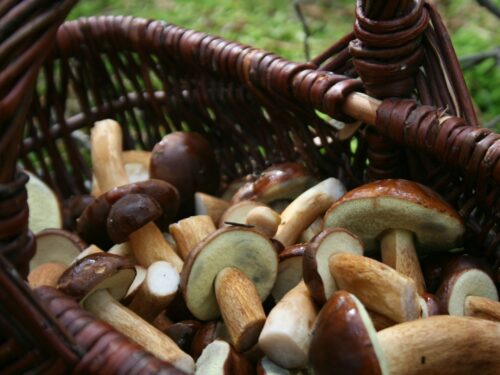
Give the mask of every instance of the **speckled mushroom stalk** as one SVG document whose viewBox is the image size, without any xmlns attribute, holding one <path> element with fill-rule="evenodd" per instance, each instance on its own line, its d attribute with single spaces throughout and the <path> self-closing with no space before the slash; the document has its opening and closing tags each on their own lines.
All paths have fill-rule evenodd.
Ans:
<svg viewBox="0 0 500 375">
<path fill-rule="evenodd" d="M 92 146 L 92 162 L 95 176 L 101 190 L 106 191 L 110 190 L 115 187 L 125 185 L 129 183 L 127 175 L 124 169 L 122 155 L 122 132 L 119 124 L 111 120 L 104 120 L 96 123 L 93 128 L 91 134 Z M 156 261 L 161 260 L 169 262 L 179 271 L 182 269 L 183 262 L 167 242 L 161 232 L 155 224 L 151 222 L 138 230 L 130 234 L 129 242 L 133 250 L 136 261 L 142 266 L 147 267 Z"/>
<path fill-rule="evenodd" d="M 374 250 L 379 240 L 383 262 L 415 281 L 419 294 L 426 291 L 425 284 L 415 247 L 416 244 L 427 251 L 446 251 L 458 246 L 465 229 L 463 222 L 457 212 L 436 193 L 424 186 L 414 182 L 401 179 L 397 180 L 382 180 L 364 185 L 350 191 L 330 207 L 324 217 L 324 227 L 343 227 L 360 236 L 369 251 Z"/>
</svg>

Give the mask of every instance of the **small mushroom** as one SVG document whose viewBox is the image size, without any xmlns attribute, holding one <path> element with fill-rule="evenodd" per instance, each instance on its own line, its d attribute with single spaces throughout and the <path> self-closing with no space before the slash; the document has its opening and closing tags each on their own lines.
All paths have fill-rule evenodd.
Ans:
<svg viewBox="0 0 500 375">
<path fill-rule="evenodd" d="M 313 300 L 304 282 L 301 282 L 287 293 L 277 304 L 271 311 L 261 332 L 258 343 L 260 348 L 263 350 L 267 357 L 280 366 L 286 368 L 297 368 L 306 367 L 308 360 L 308 353 L 312 335 L 311 327 L 317 316 L 317 310 Z"/>
<path fill-rule="evenodd" d="M 219 229 L 203 240 L 189 254 L 181 274 L 181 285 L 186 304 L 193 315 L 202 320 L 211 320 L 217 318 L 221 313 L 227 327 L 232 342 L 237 351 L 243 351 L 254 345 L 265 321 L 265 314 L 261 303 L 269 294 L 276 279 L 278 262 L 277 254 L 271 241 L 259 233 L 245 228 L 233 227 Z"/>
<path fill-rule="evenodd" d="M 110 120 L 96 122 L 91 133 L 91 140 L 92 144 L 91 151 L 92 161 L 94 172 L 100 188 L 104 191 L 108 191 L 118 186 L 128 185 L 128 178 L 124 169 L 122 157 L 122 132 L 119 124 Z M 169 262 L 179 271 L 182 267 L 183 262 L 171 247 L 166 241 L 162 233 L 154 223 L 149 223 L 129 235 L 129 242 L 132 248 L 136 261 L 142 266 L 147 267 L 156 261 L 163 260 Z M 157 200 L 162 207 L 162 202 L 158 198 Z M 150 162 L 153 163 L 153 156 Z"/>
<path fill-rule="evenodd" d="M 281 214 L 281 222 L 274 237 L 286 246 L 296 243 L 302 232 L 315 220 L 320 216 L 337 200 L 345 193 L 345 188 L 340 181 L 334 178 L 328 178 L 299 195 Z"/>
<path fill-rule="evenodd" d="M 279 253 L 279 258 L 278 273 L 276 281 L 271 292 L 274 299 L 277 302 L 289 291 L 295 287 L 298 283 L 302 281 L 303 256 L 307 245 L 305 244 L 297 244 L 289 246 Z"/>
<path fill-rule="evenodd" d="M 219 223 L 219 227 L 227 226 L 234 223 L 239 224 L 245 224 L 248 214 L 255 208 L 264 206 L 264 204 L 259 202 L 246 200 L 236 203 L 230 206 L 222 215 Z"/>
<path fill-rule="evenodd" d="M 151 178 L 155 178 L 169 182 L 177 188 L 181 196 L 181 205 L 179 211 L 181 217 L 189 216 L 193 214 L 194 206 L 194 196 L 195 192 L 202 192 L 210 194 L 215 194 L 218 190 L 220 182 L 220 174 L 214 151 L 208 142 L 201 134 L 193 132 L 174 132 L 167 135 L 158 143 L 153 147 L 150 165 L 150 174 Z"/>
<path fill-rule="evenodd" d="M 30 262 L 30 269 L 32 270 L 45 263 L 52 262 L 57 262 L 68 266 L 76 256 L 85 248 L 85 244 L 79 237 L 72 233 L 61 229 L 45 229 L 36 234 L 36 251 L 34 256 Z"/>
<path fill-rule="evenodd" d="M 327 211 L 324 218 L 324 228 L 333 227 L 343 227 L 360 236 L 366 246 L 367 251 L 374 250 L 378 240 L 380 240 L 383 262 L 415 280 L 419 293 L 425 292 L 425 284 L 419 264 L 415 246 L 428 251 L 449 250 L 457 246 L 464 232 L 464 224 L 458 213 L 436 193 L 424 186 L 414 182 L 405 180 L 383 180 L 367 184 L 348 192 Z"/>
<path fill-rule="evenodd" d="M 401 274 L 392 268 L 375 260 L 363 256 L 347 253 L 341 253 L 331 256 L 329 262 L 329 267 L 337 285 L 340 290 L 345 290 L 357 296 L 368 309 L 381 314 L 398 323 L 419 318 L 420 312 L 420 307 L 415 282 L 407 276 Z"/>
<path fill-rule="evenodd" d="M 353 295 L 345 291 L 336 291 L 322 308 L 315 322 L 309 352 L 309 358 L 315 375 L 344 374 L 389 374 L 391 369 L 386 363 L 384 352 L 378 342 L 376 331 L 362 303 Z M 405 346 L 406 344 L 403 340 L 400 345 Z"/>
<path fill-rule="evenodd" d="M 261 207 L 256 207 L 249 211 L 246 220 L 246 224 L 253 226 L 256 230 L 262 233 L 269 238 L 273 237 L 281 221 L 281 217 L 277 212 L 266 206 L 259 206 Z"/>
<path fill-rule="evenodd" d="M 135 276 L 135 269 L 128 259 L 118 256 L 107 254 L 103 252 L 90 255 L 82 259 L 66 270 L 59 280 L 58 289 L 80 301 L 81 305 L 98 318 L 105 321 L 143 347 L 160 358 L 187 372 L 192 373 L 194 368 L 194 362 L 191 357 L 182 351 L 165 335 L 116 301 L 124 297 Z"/>
<path fill-rule="evenodd" d="M 291 201 L 318 182 L 302 164 L 290 162 L 273 165 L 262 172 L 258 178 L 254 181 L 242 186 L 234 195 L 232 199 L 233 204 L 244 200 L 253 200 L 268 204 L 281 200 L 287 200 Z"/>
<path fill-rule="evenodd" d="M 329 297 L 338 289 L 329 268 L 329 260 L 332 255 L 340 253 L 349 253 L 362 255 L 364 246 L 359 237 L 342 228 L 328 228 L 318 234 L 307 246 L 304 254 L 303 263 L 303 274 L 304 280 L 313 298 L 320 306 L 324 304 Z"/>
<path fill-rule="evenodd" d="M 169 226 L 169 230 L 177 245 L 178 252 L 182 259 L 185 260 L 192 249 L 205 238 L 216 230 L 216 228 L 210 216 L 204 215 L 196 215 L 181 220 Z"/>
<path fill-rule="evenodd" d="M 195 374 L 202 375 L 231 375 L 235 374 L 242 375 L 250 375 L 254 373 L 254 370 L 250 362 L 245 357 L 234 350 L 229 343 L 221 340 L 215 340 L 205 348 L 196 363 L 196 370 Z"/>
<path fill-rule="evenodd" d="M 448 271 L 444 279 L 436 294 L 439 301 L 442 312 L 460 316 L 464 315 L 464 311 L 467 297 L 472 296 L 478 296 L 488 298 L 497 302 L 499 298 L 497 289 L 491 276 L 480 268 L 476 268 L 469 264 L 464 266 L 456 267 L 454 272 Z"/>
</svg>

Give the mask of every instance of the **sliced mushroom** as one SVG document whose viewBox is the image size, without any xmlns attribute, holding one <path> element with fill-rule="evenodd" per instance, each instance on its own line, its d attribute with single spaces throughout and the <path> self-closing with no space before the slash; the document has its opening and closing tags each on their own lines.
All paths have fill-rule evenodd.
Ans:
<svg viewBox="0 0 500 375">
<path fill-rule="evenodd" d="M 368 309 L 377 312 L 398 323 L 419 318 L 420 312 L 420 307 L 415 282 L 386 265 L 375 260 L 362 256 L 346 253 L 341 253 L 330 256 L 329 267 L 339 289 L 347 291 L 357 296 Z"/>
<path fill-rule="evenodd" d="M 221 340 L 215 340 L 205 348 L 196 363 L 196 370 L 195 374 L 202 375 L 231 375 L 235 374 L 250 375 L 254 373 L 251 363 L 242 355 L 236 352 L 229 343 Z"/>
<path fill-rule="evenodd" d="M 61 229 L 46 229 L 37 233 L 36 238 L 36 252 L 30 263 L 30 269 L 32 270 L 45 263 L 52 262 L 58 262 L 67 265 L 69 265 L 76 256 L 85 248 L 85 244 L 79 237 L 72 233 Z"/>
<path fill-rule="evenodd" d="M 195 202 L 195 215 L 207 215 L 211 218 L 214 223 L 219 223 L 220 219 L 222 215 L 227 209 L 230 205 L 227 201 L 205 193 L 200 192 L 196 192 L 194 196 Z"/>
<path fill-rule="evenodd" d="M 152 322 L 160 312 L 164 310 L 167 306 L 174 298 L 179 288 L 180 277 L 178 273 L 168 262 L 158 261 L 149 266 L 146 273 L 145 279 L 136 293 L 128 307 L 130 309 L 147 321 Z"/>
<path fill-rule="evenodd" d="M 244 185 L 235 193 L 232 199 L 233 204 L 244 200 L 253 200 L 268 204 L 281 200 L 293 200 L 309 188 L 318 183 L 318 182 L 302 164 L 290 162 L 273 165 L 262 172 L 258 178 L 250 184 Z"/>
<path fill-rule="evenodd" d="M 317 310 L 310 294 L 304 283 L 301 282 L 287 293 L 270 312 L 259 338 L 259 346 L 272 361 L 282 367 L 287 368 L 297 368 L 306 367 L 308 360 L 308 353 L 312 335 L 312 327 L 317 315 Z"/>
<path fill-rule="evenodd" d="M 271 292 L 274 299 L 277 302 L 287 293 L 297 285 L 302 279 L 303 257 L 307 244 L 296 244 L 289 246 L 279 253 L 278 276 Z"/>
<path fill-rule="evenodd" d="M 192 216 L 181 220 L 169 226 L 169 230 L 177 245 L 178 252 L 182 259 L 185 260 L 192 249 L 205 238 L 216 230 L 214 223 L 209 215 L 198 215 L 196 216 Z"/>
<path fill-rule="evenodd" d="M 361 237 L 368 251 L 376 248 L 376 243 L 380 239 L 383 261 L 400 272 L 412 278 L 416 283 L 420 293 L 425 292 L 425 284 L 419 264 L 414 245 L 427 251 L 448 250 L 457 246 L 464 232 L 464 224 L 458 213 L 437 194 L 424 186 L 417 183 L 405 180 L 383 180 L 364 185 L 347 193 L 326 212 L 324 219 L 324 227 L 344 227 Z"/>
<path fill-rule="evenodd" d="M 181 205 L 179 211 L 182 217 L 191 216 L 194 212 L 194 196 L 195 192 L 202 192 L 210 194 L 215 194 L 218 190 L 220 182 L 220 174 L 214 151 L 208 142 L 201 134 L 193 132 L 173 132 L 163 137 L 161 141 L 154 146 L 152 153 L 150 164 L 150 174 L 151 178 L 155 178 L 169 182 L 177 188 L 181 196 Z"/>
<path fill-rule="evenodd" d="M 83 307 L 98 318 L 103 320 L 158 357 L 191 374 L 194 369 L 194 362 L 191 357 L 182 351 L 165 335 L 146 322 L 134 313 L 117 302 L 125 295 L 135 276 L 135 269 L 130 261 L 123 257 L 102 253 L 97 253 L 82 259 L 69 268 L 60 278 L 58 288 L 65 293 L 74 297 L 79 300 Z"/>
<path fill-rule="evenodd" d="M 114 121 L 108 120 L 96 122 L 91 132 L 92 148 L 92 162 L 95 175 L 100 187 L 104 191 L 108 191 L 118 186 L 122 186 L 128 184 L 128 178 L 124 170 L 122 155 L 122 135 L 120 125 Z M 153 223 L 149 223 L 138 230 L 130 234 L 129 242 L 133 250 L 136 261 L 142 266 L 147 267 L 156 261 L 163 260 L 169 262 L 179 271 L 182 267 L 182 261 L 166 241 L 158 227 Z M 153 156 L 151 162 L 153 164 Z"/>
<path fill-rule="evenodd" d="M 286 246 L 290 245 L 296 242 L 303 231 L 320 216 L 338 199 L 345 193 L 345 188 L 340 181 L 334 178 L 328 178 L 304 192 L 295 199 L 281 214 L 281 222 L 274 237 Z"/>
<path fill-rule="evenodd" d="M 261 303 L 269 294 L 276 279 L 278 262 L 276 252 L 271 241 L 259 233 L 245 228 L 235 227 L 219 229 L 200 243 L 189 254 L 181 274 L 181 282 L 184 298 L 189 309 L 198 319 L 205 320 L 215 319 L 221 313 L 230 335 L 232 343 L 238 351 L 243 351 L 254 345 L 265 321 L 265 315 Z"/>
<path fill-rule="evenodd" d="M 314 325 L 311 344 L 309 351 L 309 358 L 315 375 L 344 374 L 392 374 L 391 368 L 387 366 L 384 353 L 378 342 L 376 331 L 362 303 L 353 295 L 344 291 L 337 291 L 326 303 L 321 310 Z M 401 345 L 405 345 L 404 340 Z"/>
<path fill-rule="evenodd" d="M 340 253 L 349 253 L 362 255 L 364 246 L 359 237 L 342 228 L 328 228 L 318 234 L 308 245 L 304 254 L 303 263 L 303 274 L 304 280 L 313 298 L 320 306 L 324 304 L 329 297 L 338 289 L 329 268 L 329 260 L 332 255 Z"/>
</svg>

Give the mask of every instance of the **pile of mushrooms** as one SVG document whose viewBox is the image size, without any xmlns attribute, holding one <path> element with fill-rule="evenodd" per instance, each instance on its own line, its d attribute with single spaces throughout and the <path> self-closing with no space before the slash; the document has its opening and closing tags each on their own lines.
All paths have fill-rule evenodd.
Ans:
<svg viewBox="0 0 500 375">
<path fill-rule="evenodd" d="M 336 178 L 318 179 L 299 163 L 277 163 L 257 175 L 251 175 L 225 185 L 225 192 L 219 195 L 219 172 L 209 143 L 197 133 L 174 133 L 166 136 L 150 153 L 123 151 L 120 124 L 109 120 L 97 122 L 91 133 L 94 197 L 81 206 L 75 234 L 58 228 L 37 233 L 38 252 L 33 260 L 28 281 L 32 287 L 51 286 L 74 298 L 85 309 L 158 357 L 189 374 L 366 374 L 419 374 L 439 372 L 458 374 L 477 369 L 486 374 L 500 372 L 500 305 L 492 270 L 477 258 L 452 253 L 460 247 L 465 228 L 460 216 L 440 196 L 422 185 L 404 180 L 385 180 L 364 185 L 348 192 Z M 436 252 L 447 254 L 432 274 L 421 269 L 420 260 L 441 259 Z"/>
</svg>

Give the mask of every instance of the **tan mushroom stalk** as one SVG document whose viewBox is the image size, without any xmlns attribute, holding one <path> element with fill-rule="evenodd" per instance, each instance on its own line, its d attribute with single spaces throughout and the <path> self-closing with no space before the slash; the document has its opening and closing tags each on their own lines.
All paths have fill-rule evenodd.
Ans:
<svg viewBox="0 0 500 375">
<path fill-rule="evenodd" d="M 206 215 L 210 217 L 214 223 L 219 223 L 221 217 L 224 212 L 230 205 L 228 202 L 220 198 L 205 193 L 199 192 L 194 193 L 195 209 L 195 215 Z"/>
<path fill-rule="evenodd" d="M 346 253 L 341 253 L 332 256 L 329 261 L 330 270 L 339 289 L 347 291 L 357 296 L 366 308 L 383 315 L 397 323 L 419 318 L 420 308 L 415 282 L 408 277 L 401 274 L 390 267 L 375 260 L 362 256 Z"/>
<path fill-rule="evenodd" d="M 334 178 L 329 178 L 312 187 L 297 197 L 281 214 L 281 222 L 276 233 L 275 238 L 286 246 L 296 243 L 303 231 L 316 219 L 320 216 L 337 200 L 345 193 L 345 188 L 340 181 Z"/>
<path fill-rule="evenodd" d="M 65 293 L 74 297 L 79 300 L 83 307 L 100 319 L 105 321 L 143 347 L 158 357 L 189 373 L 194 372 L 194 362 L 192 358 L 177 347 L 173 341 L 141 318 L 118 302 L 126 293 L 135 276 L 135 269 L 130 261 L 125 258 L 104 253 L 97 253 L 84 258 L 77 262 L 62 275 L 59 281 L 58 288 Z"/>
<path fill-rule="evenodd" d="M 152 264 L 147 270 L 145 278 L 128 307 L 129 308 L 148 322 L 152 322 L 168 305 L 175 297 L 179 288 L 180 278 L 178 272 L 168 263 L 163 261 L 159 261 Z"/>
<path fill-rule="evenodd" d="M 464 226 L 459 214 L 437 194 L 426 187 L 417 183 L 405 180 L 383 180 L 364 185 L 347 193 L 326 212 L 324 219 L 324 227 L 343 227 L 360 236 L 367 247 L 367 251 L 374 250 L 379 239 L 382 252 L 382 258 L 384 262 L 415 281 L 419 292 L 425 292 L 425 284 L 418 260 L 415 245 L 427 251 L 449 250 L 457 246 L 464 232 Z"/>
<path fill-rule="evenodd" d="M 249 229 L 238 227 L 228 227 L 219 229 L 201 242 L 189 254 L 181 275 L 181 284 L 185 301 L 187 306 L 193 315 L 202 320 L 216 319 L 221 313 L 228 329 L 229 335 L 233 344 L 238 351 L 247 350 L 255 344 L 265 321 L 265 315 L 261 302 L 269 295 L 276 278 L 278 261 L 277 254 L 271 241 L 260 233 Z"/>
<path fill-rule="evenodd" d="M 92 131 L 91 137 L 92 141 L 92 162 L 95 176 L 102 191 L 107 191 L 119 186 L 128 184 L 129 181 L 124 169 L 122 155 L 122 135 L 120 125 L 112 120 L 104 120 L 96 123 Z M 154 223 L 150 222 L 138 230 L 130 234 L 129 241 L 134 253 L 134 257 L 140 265 L 147 267 L 156 261 L 162 260 L 171 263 L 179 272 L 184 264 L 172 248 L 166 241 L 162 233 Z"/>
<path fill-rule="evenodd" d="M 308 362 L 308 353 L 312 335 L 312 327 L 317 315 L 317 310 L 313 300 L 304 282 L 301 282 L 287 293 L 270 312 L 259 338 L 259 346 L 264 352 L 268 358 L 278 365 L 285 368 L 298 368 L 305 367 Z"/>
<path fill-rule="evenodd" d="M 29 284 L 32 289 L 42 286 L 47 286 L 56 287 L 60 277 L 64 272 L 68 266 L 65 264 L 57 262 L 48 262 L 40 265 L 32 270 L 28 275 L 27 279 Z"/>
<path fill-rule="evenodd" d="M 216 230 L 216 228 L 210 216 L 204 215 L 196 215 L 181 220 L 169 226 L 169 230 L 177 245 L 177 250 L 182 259 L 185 260 L 192 249 L 201 241 Z"/>
<path fill-rule="evenodd" d="M 463 375 L 470 374 L 492 375 L 500 373 L 500 323 L 467 317 L 448 316 L 440 315 L 396 325 L 378 332 L 378 340 L 382 349 L 391 375 L 412 375 L 443 374 Z"/>
<path fill-rule="evenodd" d="M 464 315 L 474 317 L 500 322 L 500 302 L 496 301 L 486 298 L 478 296 L 468 296 L 465 300 L 465 304 Z"/>
<path fill-rule="evenodd" d="M 249 212 L 246 218 L 246 224 L 253 226 L 256 230 L 262 233 L 267 237 L 272 238 L 276 232 L 279 225 L 281 221 L 281 217 L 277 212 L 270 208 L 266 206 L 261 206 L 253 209 Z"/>
</svg>

